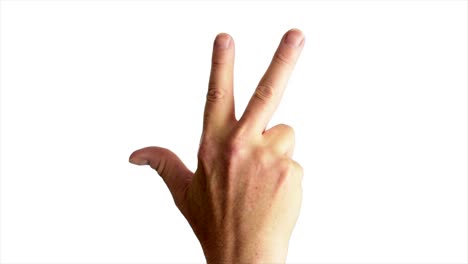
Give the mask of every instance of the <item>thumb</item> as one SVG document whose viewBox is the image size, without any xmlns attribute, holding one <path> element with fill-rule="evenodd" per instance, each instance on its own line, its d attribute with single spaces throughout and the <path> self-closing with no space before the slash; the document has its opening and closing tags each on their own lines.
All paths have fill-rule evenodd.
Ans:
<svg viewBox="0 0 468 264">
<path fill-rule="evenodd" d="M 175 153 L 167 149 L 159 147 L 147 147 L 134 151 L 129 158 L 129 162 L 138 165 L 150 165 L 150 167 L 157 171 L 160 176 L 161 176 L 171 192 L 176 202 L 178 202 L 180 197 L 183 193 L 190 182 L 193 174 L 184 164 Z"/>
</svg>

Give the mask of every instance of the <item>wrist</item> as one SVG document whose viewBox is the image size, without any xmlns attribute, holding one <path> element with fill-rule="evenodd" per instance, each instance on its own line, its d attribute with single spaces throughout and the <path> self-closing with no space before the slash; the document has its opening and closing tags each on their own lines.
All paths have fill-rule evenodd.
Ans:
<svg viewBox="0 0 468 264">
<path fill-rule="evenodd" d="M 238 240 L 218 241 L 202 244 L 203 251 L 206 258 L 207 264 L 232 263 L 240 264 L 271 263 L 285 263 L 287 254 L 288 247 L 287 243 L 282 243 L 278 241 L 275 242 L 271 240 L 267 243 L 261 242 L 253 243 L 245 239 L 240 239 Z"/>
</svg>

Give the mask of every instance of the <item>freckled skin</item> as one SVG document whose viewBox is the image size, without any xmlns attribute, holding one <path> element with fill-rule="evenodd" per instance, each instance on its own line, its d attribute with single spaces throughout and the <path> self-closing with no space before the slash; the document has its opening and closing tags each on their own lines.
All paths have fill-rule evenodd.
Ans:
<svg viewBox="0 0 468 264">
<path fill-rule="evenodd" d="M 237 120 L 234 113 L 233 85 L 234 41 L 228 34 L 222 33 L 217 36 L 213 48 L 212 65 L 203 122 L 203 128 L 198 155 L 198 166 L 195 172 L 191 172 L 174 153 L 167 149 L 159 147 L 148 147 L 132 152 L 129 161 L 138 165 L 149 165 L 159 173 L 170 190 L 176 205 L 189 223 L 200 242 L 208 263 L 285 263 L 289 240 L 299 214 L 302 197 L 302 186 L 303 168 L 292 159 L 295 141 L 293 128 L 281 123 L 265 131 L 267 125 L 279 103 L 290 75 L 304 45 L 304 36 L 299 29 L 291 29 L 284 35 L 270 65 L 261 80 L 241 118 Z"/>
</svg>

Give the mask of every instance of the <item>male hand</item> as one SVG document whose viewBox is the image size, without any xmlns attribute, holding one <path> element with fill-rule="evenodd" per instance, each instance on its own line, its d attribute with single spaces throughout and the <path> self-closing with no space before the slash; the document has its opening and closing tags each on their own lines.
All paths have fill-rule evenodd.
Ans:
<svg viewBox="0 0 468 264">
<path fill-rule="evenodd" d="M 133 152 L 130 157 L 130 162 L 139 165 L 149 165 L 160 174 L 168 187 L 178 208 L 188 221 L 201 244 L 208 263 L 280 263 L 285 261 L 290 237 L 299 213 L 302 197 L 302 183 L 303 169 L 292 157 L 294 146 L 294 132 L 292 128 L 282 123 L 265 131 L 267 125 L 279 103 L 288 80 L 304 45 L 304 36 L 299 29 L 291 29 L 283 37 L 269 67 L 257 87 L 242 116 L 238 121 L 235 117 L 233 91 L 234 40 L 227 34 L 221 32 L 215 40 L 212 58 L 212 65 L 204 114 L 203 129 L 198 155 L 198 167 L 195 173 L 191 172 L 175 154 L 169 150 L 158 147 L 148 147 Z"/>
</svg>

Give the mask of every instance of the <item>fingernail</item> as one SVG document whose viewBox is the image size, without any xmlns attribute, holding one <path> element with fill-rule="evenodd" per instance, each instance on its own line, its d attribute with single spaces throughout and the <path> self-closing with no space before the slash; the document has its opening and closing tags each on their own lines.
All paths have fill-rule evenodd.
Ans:
<svg viewBox="0 0 468 264">
<path fill-rule="evenodd" d="M 229 47 L 230 43 L 230 39 L 231 39 L 229 35 L 223 33 L 219 33 L 221 34 L 218 34 L 215 40 L 215 46 L 216 48 L 225 49 Z"/>
<path fill-rule="evenodd" d="M 148 160 L 136 158 L 137 157 L 133 157 L 129 159 L 129 162 L 136 165 L 148 165 Z"/>
<path fill-rule="evenodd" d="M 298 30 L 292 30 L 288 32 L 285 38 L 285 43 L 292 47 L 296 48 L 299 47 L 304 39 L 304 37 L 302 33 Z"/>
</svg>

